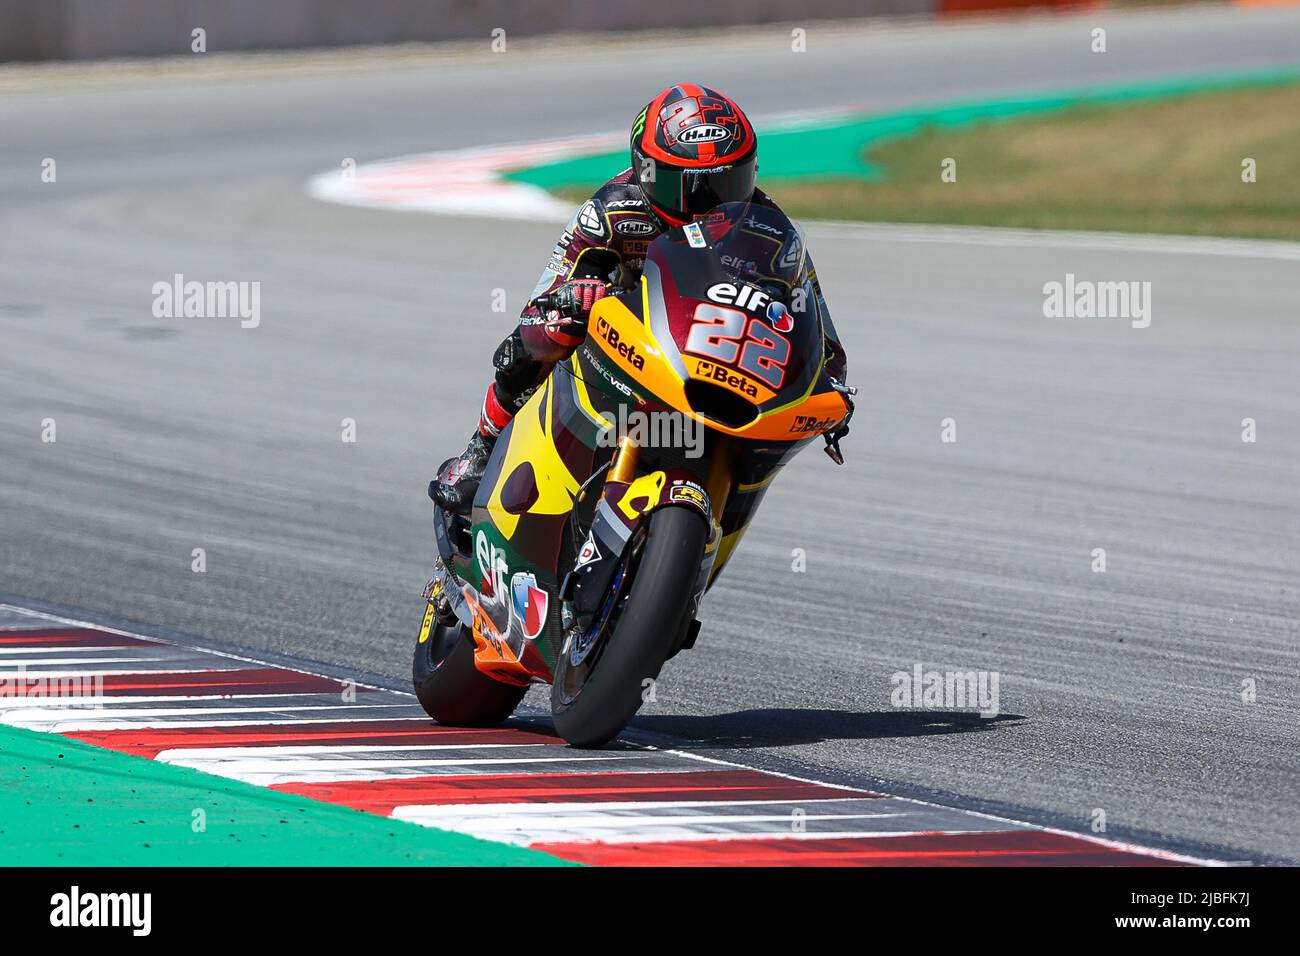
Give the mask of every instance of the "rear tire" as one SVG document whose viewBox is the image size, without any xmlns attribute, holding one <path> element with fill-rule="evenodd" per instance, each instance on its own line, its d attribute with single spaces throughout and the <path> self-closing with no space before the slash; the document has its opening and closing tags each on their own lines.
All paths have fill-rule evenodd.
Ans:
<svg viewBox="0 0 1300 956">
<path fill-rule="evenodd" d="M 459 623 L 448 625 L 435 623 L 426 642 L 416 644 L 413 665 L 413 682 L 416 696 L 427 714 L 440 724 L 456 726 L 495 726 L 510 717 L 529 687 L 505 684 L 484 674 L 475 667 L 472 639 Z"/>
<path fill-rule="evenodd" d="M 645 679 L 656 679 L 664 663 L 681 639 L 690 621 L 690 603 L 707 540 L 708 527 L 701 513 L 674 505 L 651 513 L 639 564 L 629 568 L 631 576 L 630 591 L 605 635 L 596 638 L 604 644 L 589 653 L 599 655 L 579 687 L 572 686 L 579 671 L 571 663 L 567 648 L 557 657 L 551 700 L 555 730 L 572 746 L 588 748 L 601 746 L 618 735 L 641 707 Z"/>
</svg>

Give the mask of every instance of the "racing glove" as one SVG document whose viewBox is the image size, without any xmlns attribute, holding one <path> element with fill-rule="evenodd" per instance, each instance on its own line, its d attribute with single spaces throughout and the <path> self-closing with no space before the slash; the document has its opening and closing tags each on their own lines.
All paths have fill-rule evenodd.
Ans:
<svg viewBox="0 0 1300 956">
<path fill-rule="evenodd" d="M 607 295 L 606 285 L 601 279 L 585 278 L 571 280 L 560 286 L 548 295 L 539 298 L 538 305 L 542 308 L 555 312 L 562 321 L 563 331 L 568 334 L 582 335 L 594 303 Z"/>
</svg>

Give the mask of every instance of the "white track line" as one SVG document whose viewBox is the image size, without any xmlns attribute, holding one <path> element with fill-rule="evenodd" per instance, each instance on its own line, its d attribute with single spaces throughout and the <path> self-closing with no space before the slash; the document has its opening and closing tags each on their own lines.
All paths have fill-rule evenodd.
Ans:
<svg viewBox="0 0 1300 956">
<path fill-rule="evenodd" d="M 430 744 L 367 744 L 254 746 L 185 748 L 173 748 L 159 752 L 155 759 L 166 760 L 209 759 L 233 760 L 265 757 L 269 752 L 279 759 L 310 757 L 324 759 L 340 759 L 355 754 L 411 754 L 478 751 L 489 753 L 506 751 L 526 751 L 544 747 L 563 752 L 567 749 L 549 741 L 539 741 L 535 743 L 480 743 Z"/>
<path fill-rule="evenodd" d="M 918 805 L 900 798 L 847 797 L 823 799 L 615 802 L 398 806 L 393 813 L 395 817 L 428 826 L 454 830 L 486 839 L 505 839 L 517 844 L 588 842 L 614 843 L 640 842 L 647 838 L 699 840 L 731 835 L 759 838 L 780 838 L 813 832 L 826 836 L 843 836 L 861 831 L 858 820 L 874 820 L 891 822 L 882 832 L 928 833 L 953 828 L 971 832 L 1028 831 L 1034 829 L 1023 823 L 1010 827 L 976 819 L 959 810 L 918 813 Z"/>
</svg>

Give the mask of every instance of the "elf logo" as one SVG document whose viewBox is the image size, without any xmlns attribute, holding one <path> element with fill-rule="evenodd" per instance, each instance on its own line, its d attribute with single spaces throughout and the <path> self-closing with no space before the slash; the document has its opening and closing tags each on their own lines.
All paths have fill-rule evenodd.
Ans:
<svg viewBox="0 0 1300 956">
<path fill-rule="evenodd" d="M 720 304 L 736 306 L 752 312 L 764 313 L 772 299 L 767 294 L 748 285 L 729 283 L 718 283 L 709 287 L 706 294 L 709 299 Z"/>
<path fill-rule="evenodd" d="M 136 937 L 151 935 L 152 893 L 82 893 L 77 885 L 73 885 L 68 893 L 56 893 L 51 898 L 50 925 L 54 927 L 129 927 Z"/>
<path fill-rule="evenodd" d="M 509 570 L 504 551 L 489 542 L 484 531 L 480 530 L 475 539 L 475 551 L 482 582 L 482 591 L 485 597 L 489 597 L 498 602 L 504 602 L 506 598 L 506 583 Z"/>
<path fill-rule="evenodd" d="M 685 144 L 697 144 L 717 142 L 731 137 L 731 131 L 722 126 L 714 124 L 698 124 L 682 130 L 676 137 L 678 142 Z"/>
</svg>

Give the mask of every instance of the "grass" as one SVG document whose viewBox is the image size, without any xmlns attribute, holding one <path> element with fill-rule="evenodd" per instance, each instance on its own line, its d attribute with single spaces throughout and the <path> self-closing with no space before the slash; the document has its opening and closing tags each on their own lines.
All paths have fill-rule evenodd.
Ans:
<svg viewBox="0 0 1300 956">
<path fill-rule="evenodd" d="M 280 792 L 178 766 L 98 748 L 67 737 L 0 725 L 0 861 L 15 866 L 442 866 L 569 865 L 554 857 L 519 847 L 490 842 Z"/>
<path fill-rule="evenodd" d="M 868 153 L 869 160 L 888 171 L 883 180 L 762 180 L 763 185 L 795 220 L 817 218 L 1235 236 L 1300 240 L 1300 84 L 1280 87 L 1207 93 L 1128 106 L 1081 106 L 1038 118 L 978 123 L 957 129 L 923 128 L 918 134 L 877 143 Z M 956 182 L 946 183 L 939 178 L 944 158 L 956 159 Z M 1257 182 L 1242 182 L 1242 160 L 1248 156 L 1256 161 Z M 590 196 L 590 187 L 567 187 L 558 191 L 577 200 Z"/>
</svg>

